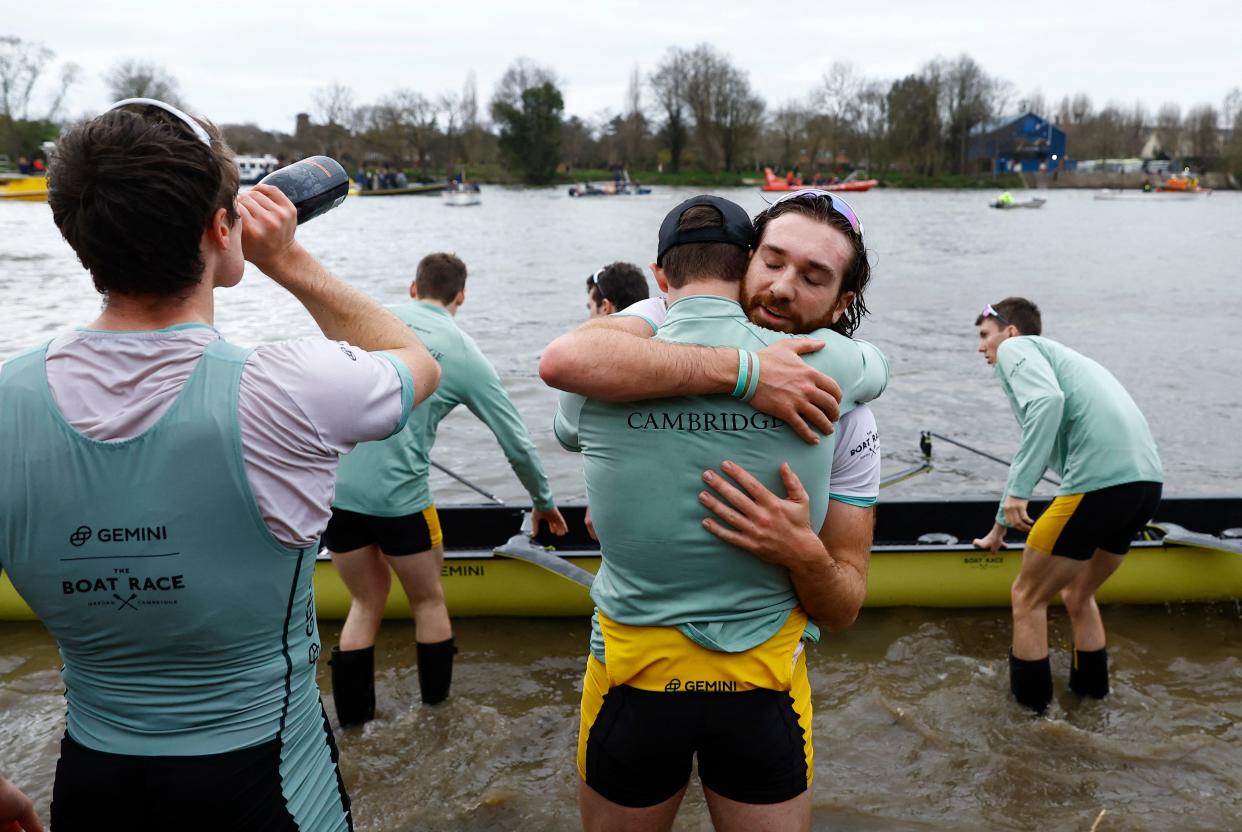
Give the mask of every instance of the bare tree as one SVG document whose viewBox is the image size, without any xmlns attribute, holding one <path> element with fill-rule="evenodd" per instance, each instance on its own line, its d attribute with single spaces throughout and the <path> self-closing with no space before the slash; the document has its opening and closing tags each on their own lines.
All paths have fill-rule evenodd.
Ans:
<svg viewBox="0 0 1242 832">
<path fill-rule="evenodd" d="M 54 57 L 54 53 L 40 44 L 25 41 L 15 36 L 0 36 L 0 116 L 12 120 L 26 120 L 33 89 L 47 63 Z"/>
<path fill-rule="evenodd" d="M 445 161 L 450 164 L 454 164 L 462 155 L 462 143 L 461 139 L 462 129 L 461 97 L 457 94 L 452 92 L 446 92 L 440 94 L 436 101 L 437 110 L 443 117 L 443 134 L 447 151 Z"/>
<path fill-rule="evenodd" d="M 393 99 L 399 110 L 401 123 L 410 144 L 415 151 L 419 169 L 425 167 L 429 151 L 437 131 L 438 109 L 435 103 L 419 93 L 408 89 L 403 89 L 396 92 Z"/>
<path fill-rule="evenodd" d="M 82 75 L 82 68 L 78 64 L 70 62 L 63 65 L 61 69 L 56 93 L 49 106 L 46 121 L 54 121 L 59 114 L 69 89 L 78 83 Z"/>
<path fill-rule="evenodd" d="M 923 175 L 935 175 L 943 158 L 941 138 L 941 121 L 939 105 L 939 71 L 933 66 L 928 66 L 918 75 L 910 75 L 893 83 L 887 97 L 888 124 L 887 129 L 887 144 L 892 158 L 904 167 Z"/>
<path fill-rule="evenodd" d="M 773 113 L 771 124 L 773 133 L 778 142 L 779 152 L 778 164 L 786 170 L 795 165 L 800 154 L 805 136 L 805 127 L 809 115 L 803 104 L 795 99 L 790 99 Z"/>
<path fill-rule="evenodd" d="M 1181 131 L 1182 125 L 1180 104 L 1169 102 L 1162 105 L 1157 112 L 1156 121 L 1161 148 L 1168 157 L 1173 158 L 1180 156 Z"/>
<path fill-rule="evenodd" d="M 888 122 L 888 96 L 884 83 L 877 80 L 865 81 L 859 91 L 857 103 L 856 129 L 861 153 L 857 155 L 856 162 L 864 162 L 868 165 L 876 165 L 881 162 L 885 146 L 886 130 Z"/>
<path fill-rule="evenodd" d="M 130 98 L 150 98 L 160 100 L 179 107 L 183 107 L 177 79 L 169 73 L 165 67 L 153 62 L 134 59 L 126 59 L 115 64 L 103 77 L 111 97 L 115 100 Z"/>
<path fill-rule="evenodd" d="M 1192 108 L 1186 115 L 1185 124 L 1191 154 L 1201 165 L 1207 160 L 1213 160 L 1223 155 L 1219 128 L 1220 114 L 1215 107 L 1208 104 L 1202 104 Z"/>
<path fill-rule="evenodd" d="M 1238 175 L 1242 175 L 1242 89 L 1235 87 L 1224 99 L 1223 115 L 1225 127 L 1229 130 L 1229 135 L 1224 151 L 1225 158 L 1228 172 Z"/>
<path fill-rule="evenodd" d="M 1231 130 L 1235 129 L 1235 123 L 1240 115 L 1242 117 L 1242 88 L 1238 87 L 1234 87 L 1224 98 L 1221 114 L 1222 122 L 1222 126 Z"/>
<path fill-rule="evenodd" d="M 642 152 L 642 145 L 647 133 L 647 120 L 642 107 L 642 91 L 639 70 L 636 65 L 632 71 L 626 93 L 624 105 L 624 114 L 620 125 L 621 152 L 622 162 L 627 165 L 636 165 Z"/>
<path fill-rule="evenodd" d="M 741 159 L 747 152 L 758 133 L 765 107 L 763 100 L 753 93 L 746 73 L 730 65 L 724 71 L 716 88 L 715 117 L 715 135 L 722 154 L 723 169 L 734 170 Z"/>
<path fill-rule="evenodd" d="M 483 127 L 480 120 L 477 96 L 477 83 L 474 71 L 470 70 L 465 81 L 460 101 L 460 114 L 459 119 L 462 131 L 461 153 L 463 163 L 468 163 L 472 160 L 477 159 L 480 153 L 483 135 Z"/>
<path fill-rule="evenodd" d="M 694 132 L 701 162 L 710 169 L 719 170 L 722 153 L 717 141 L 716 130 L 717 115 L 716 107 L 720 99 L 720 89 L 725 82 L 731 65 L 726 57 L 709 44 L 702 43 L 685 55 L 686 82 L 683 88 L 683 98 L 694 120 Z"/>
<path fill-rule="evenodd" d="M 854 64 L 847 61 L 834 61 L 824 75 L 819 86 L 812 95 L 812 101 L 816 103 L 820 112 L 826 119 L 824 123 L 828 151 L 834 168 L 838 152 L 842 149 L 843 140 L 853 128 L 857 113 L 858 95 L 862 84 L 862 80 Z M 813 157 L 810 164 L 815 165 L 816 161 Z"/>
<path fill-rule="evenodd" d="M 966 158 L 970 133 L 975 128 L 997 117 L 1002 106 L 1010 94 L 1008 83 L 989 77 L 970 55 L 963 54 L 952 61 L 937 60 L 941 77 L 941 105 L 945 119 L 947 145 L 955 159 L 955 171 L 962 174 L 966 169 Z"/>
<path fill-rule="evenodd" d="M 685 51 L 673 46 L 648 80 L 663 116 L 663 131 L 670 155 L 670 165 L 673 172 L 679 172 L 689 127 L 689 113 L 686 101 L 686 90 L 688 70 Z"/>
<path fill-rule="evenodd" d="M 540 86 L 546 83 L 559 87 L 560 82 L 552 69 L 541 65 L 526 57 L 519 57 L 508 68 L 497 84 L 493 96 L 493 107 L 498 103 L 521 108 L 523 92 Z"/>
<path fill-rule="evenodd" d="M 1086 93 L 1080 92 L 1074 95 L 1071 105 L 1072 122 L 1075 124 L 1083 124 L 1092 114 L 1093 110 L 1092 101 Z"/>
<path fill-rule="evenodd" d="M 353 125 L 355 118 L 354 93 L 351 88 L 334 81 L 328 85 L 317 89 L 312 94 L 312 101 L 314 105 L 314 114 L 322 124 L 347 128 Z"/>
<path fill-rule="evenodd" d="M 1046 119 L 1051 114 L 1048 102 L 1040 89 L 1035 89 L 1019 99 L 1018 106 L 1018 110 L 1025 112 L 1032 112 L 1041 117 Z"/>
<path fill-rule="evenodd" d="M 349 145 L 353 128 L 363 128 L 366 120 L 374 121 L 375 115 L 363 108 L 356 108 L 354 104 L 354 94 L 351 88 L 334 81 L 329 85 L 316 89 L 312 94 L 314 113 L 319 123 L 315 130 L 323 154 L 336 157 Z"/>
</svg>

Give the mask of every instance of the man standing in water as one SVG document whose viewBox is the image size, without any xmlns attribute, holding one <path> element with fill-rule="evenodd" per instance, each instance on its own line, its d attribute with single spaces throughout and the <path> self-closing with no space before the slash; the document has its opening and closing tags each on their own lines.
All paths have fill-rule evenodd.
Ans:
<svg viewBox="0 0 1242 832">
<path fill-rule="evenodd" d="M 453 319 L 465 301 L 466 265 L 452 253 L 433 253 L 420 260 L 409 293 L 412 300 L 391 309 L 425 343 L 442 368 L 441 384 L 426 405 L 414 412 L 404 429 L 387 440 L 363 444 L 341 459 L 332 516 L 323 539 L 351 596 L 350 609 L 331 660 L 334 701 L 341 726 L 360 725 L 374 717 L 374 648 L 394 570 L 406 594 L 415 620 L 418 675 L 422 702 L 436 705 L 449 695 L 455 646 L 440 578 L 444 555 L 438 516 L 428 483 L 430 456 L 440 422 L 458 405 L 464 404 L 492 430 L 533 504 L 533 533 L 546 521 L 555 535 L 564 535 L 568 529 L 556 506 L 538 454 L 517 411 L 505 391 L 496 372 L 470 336 L 457 327 Z"/>
<path fill-rule="evenodd" d="M 592 274 L 586 281 L 588 317 L 595 318 L 610 315 L 648 297 L 649 292 L 647 282 L 640 269 L 631 263 L 618 261 L 602 268 Z"/>
<path fill-rule="evenodd" d="M 1134 537 L 1154 515 L 1161 497 L 1162 469 L 1154 440 L 1142 413 L 1122 385 L 1100 364 L 1042 335 L 1040 309 L 1027 299 L 1012 297 L 984 308 L 977 318 L 980 352 L 993 367 L 1024 434 L 992 530 L 973 544 L 994 551 L 1002 547 L 1008 527 L 1028 533 L 1021 570 L 1012 588 L 1013 640 L 1009 657 L 1011 689 L 1018 702 L 1042 714 L 1053 697 L 1046 621 L 1048 604 L 1060 593 L 1072 625 L 1074 647 L 1069 686 L 1075 693 L 1101 698 L 1109 692 L 1105 631 L 1094 594 L 1121 564 Z M 1049 466 L 1063 478 L 1055 499 L 1036 522 L 1028 514 L 1028 501 L 1037 482 Z"/>
<path fill-rule="evenodd" d="M 100 828 L 101 811 L 141 829 L 271 829 L 339 832 L 353 826 L 333 740 L 314 679 L 319 648 L 311 581 L 319 538 L 328 519 L 337 458 L 357 443 L 381 438 L 403 427 L 412 406 L 435 390 L 439 365 L 401 321 L 326 270 L 294 239 L 297 210 L 279 190 L 265 185 L 238 196 L 238 167 L 215 127 L 156 101 L 113 109 L 72 129 L 59 141 L 48 196 L 54 221 L 104 296 L 104 310 L 94 322 L 8 360 L 0 370 L 0 566 L 59 643 L 66 686 L 67 724 L 53 790 L 51 826 L 59 832 Z M 247 350 L 227 344 L 214 328 L 214 289 L 236 286 L 243 274 L 244 257 L 299 300 L 329 339 L 307 338 Z"/>
<path fill-rule="evenodd" d="M 684 795 L 695 755 L 712 815 L 719 828 L 808 828 L 810 813 L 811 754 L 810 699 L 802 641 L 819 633 L 807 615 L 837 623 L 864 578 L 853 565 L 835 562 L 815 535 L 826 510 L 832 439 L 807 447 L 784 424 L 721 395 L 652 400 L 633 407 L 563 396 L 556 429 L 562 444 L 583 453 L 587 488 L 605 558 L 592 593 L 598 606 L 584 688 L 578 762 L 582 811 L 586 828 L 668 828 Z M 674 208 L 662 224 L 657 263 L 669 287 L 670 310 L 658 340 L 731 346 L 735 363 L 734 396 L 748 402 L 755 396 L 761 364 L 754 352 L 784 337 L 749 323 L 736 299 L 754 239 L 750 220 L 736 204 L 715 197 L 696 197 Z M 709 534 L 696 506 L 686 498 L 704 479 L 733 502 L 734 485 L 712 471 L 724 454 L 724 472 L 754 496 L 783 487 L 790 492 L 789 512 L 800 515 L 796 540 L 770 541 L 766 557 L 759 559 Z M 829 348 L 807 355 L 808 363 L 841 382 L 843 410 L 882 391 L 888 370 L 876 348 L 819 330 Z M 860 227 L 851 212 L 826 255 L 839 279 L 861 248 Z M 721 505 L 718 510 L 743 537 L 748 525 L 739 513 Z M 540 372 L 555 385 L 556 357 Z"/>
</svg>

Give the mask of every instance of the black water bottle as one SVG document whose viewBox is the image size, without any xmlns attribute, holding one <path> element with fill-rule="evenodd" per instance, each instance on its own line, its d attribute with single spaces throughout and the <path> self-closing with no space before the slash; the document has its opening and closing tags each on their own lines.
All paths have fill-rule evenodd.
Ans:
<svg viewBox="0 0 1242 832">
<path fill-rule="evenodd" d="M 297 224 L 302 224 L 330 210 L 343 202 L 347 195 L 349 187 L 349 179 L 347 173 L 339 163 L 330 157 L 320 155 L 306 158 L 268 174 L 259 183 L 273 186 L 282 191 L 297 208 Z"/>
</svg>

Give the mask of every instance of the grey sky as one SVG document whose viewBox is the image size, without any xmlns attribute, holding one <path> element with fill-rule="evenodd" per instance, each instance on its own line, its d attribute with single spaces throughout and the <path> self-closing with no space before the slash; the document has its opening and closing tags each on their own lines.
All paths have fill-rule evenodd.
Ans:
<svg viewBox="0 0 1242 832">
<path fill-rule="evenodd" d="M 1242 85 L 1242 5 L 1235 0 L 1190 0 L 1176 4 L 1082 0 L 1062 5 L 965 0 L 787 4 L 640 0 L 632 2 L 376 2 L 351 4 L 306 0 L 300 3 L 221 0 L 191 5 L 168 0 L 114 0 L 110 3 L 2 1 L 0 32 L 44 43 L 62 60 L 80 63 L 85 75 L 67 103 L 72 114 L 98 110 L 108 102 L 101 75 L 120 59 L 137 58 L 161 63 L 179 80 L 184 100 L 219 123 L 254 122 L 268 129 L 291 130 L 295 113 L 312 108 L 312 91 L 336 80 L 354 89 L 357 103 L 370 103 L 398 86 L 429 94 L 460 90 L 471 68 L 477 76 L 480 105 L 485 109 L 494 83 L 513 59 L 524 55 L 553 68 L 563 81 L 567 113 L 590 119 L 605 109 L 620 110 L 631 70 L 650 72 L 670 45 L 692 46 L 703 40 L 730 54 L 771 107 L 807 94 L 834 59 L 852 60 L 865 75 L 889 80 L 914 72 L 933 56 L 969 52 L 989 73 L 1011 81 L 1020 95 L 1038 88 L 1051 102 L 1081 89 L 1097 105 L 1142 101 L 1152 110 L 1168 100 L 1187 108 L 1203 102 L 1219 107 L 1230 88 Z M 37 94 L 33 112 L 48 99 Z"/>
</svg>

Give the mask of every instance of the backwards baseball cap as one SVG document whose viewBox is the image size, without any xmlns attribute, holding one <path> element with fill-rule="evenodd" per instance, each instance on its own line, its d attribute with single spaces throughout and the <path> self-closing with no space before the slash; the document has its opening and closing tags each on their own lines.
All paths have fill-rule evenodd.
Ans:
<svg viewBox="0 0 1242 832">
<path fill-rule="evenodd" d="M 704 194 L 685 200 L 666 215 L 659 230 L 657 264 L 662 266 L 665 254 L 674 247 L 692 243 L 714 242 L 732 244 L 748 250 L 753 248 L 755 235 L 752 220 L 738 204 L 724 198 Z M 717 209 L 722 217 L 722 225 L 679 231 L 678 226 L 684 213 L 692 207 L 707 206 Z"/>
</svg>

